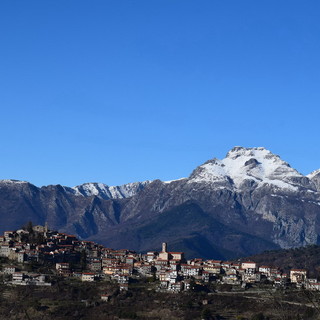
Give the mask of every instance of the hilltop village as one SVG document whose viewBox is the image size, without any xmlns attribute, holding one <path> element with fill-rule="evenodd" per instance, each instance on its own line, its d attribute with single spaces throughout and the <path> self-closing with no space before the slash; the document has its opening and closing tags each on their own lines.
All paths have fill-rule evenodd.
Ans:
<svg viewBox="0 0 320 320">
<path fill-rule="evenodd" d="M 85 282 L 101 281 L 105 279 L 111 279 L 118 283 L 119 289 L 125 291 L 130 288 L 130 282 L 136 279 L 143 278 L 152 279 L 158 283 L 157 290 L 163 292 L 171 292 L 176 293 L 190 290 L 196 285 L 205 285 L 211 283 L 228 284 L 245 288 L 251 284 L 262 283 L 278 287 L 294 286 L 311 290 L 320 290 L 320 283 L 315 279 L 308 278 L 308 270 L 300 269 L 293 269 L 288 273 L 283 273 L 279 267 L 262 265 L 258 265 L 253 261 L 227 261 L 194 259 L 186 260 L 183 252 L 168 252 L 167 243 L 162 243 L 162 252 L 137 253 L 129 249 L 114 250 L 90 241 L 78 240 L 76 236 L 49 230 L 47 226 L 34 226 L 30 223 L 25 228 L 15 231 L 6 231 L 0 238 L 0 257 L 6 258 L 8 262 L 3 268 L 2 273 L 6 284 L 19 285 L 51 286 L 48 275 L 55 275 L 68 278 L 73 277 Z M 31 266 L 35 263 L 39 263 L 45 267 L 43 272 L 26 271 L 25 266 Z M 108 299 L 107 294 L 100 299 Z"/>
</svg>

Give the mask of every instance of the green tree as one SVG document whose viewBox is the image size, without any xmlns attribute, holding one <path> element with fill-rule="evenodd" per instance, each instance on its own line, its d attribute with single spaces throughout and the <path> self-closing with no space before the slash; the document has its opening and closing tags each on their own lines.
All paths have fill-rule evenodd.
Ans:
<svg viewBox="0 0 320 320">
<path fill-rule="evenodd" d="M 80 261 L 80 265 L 82 270 L 85 270 L 87 266 L 87 255 L 85 250 L 82 250 L 81 252 Z"/>
<path fill-rule="evenodd" d="M 31 234 L 33 234 L 33 225 L 32 221 L 28 221 L 27 224 L 22 228 L 24 229 L 30 233 Z"/>
<path fill-rule="evenodd" d="M 201 318 L 205 320 L 209 320 L 212 319 L 212 315 L 210 309 L 206 308 L 204 309 L 203 310 L 201 314 Z"/>
<path fill-rule="evenodd" d="M 251 319 L 252 320 L 265 320 L 265 317 L 263 313 L 261 312 L 259 313 L 258 313 L 252 316 Z"/>
</svg>

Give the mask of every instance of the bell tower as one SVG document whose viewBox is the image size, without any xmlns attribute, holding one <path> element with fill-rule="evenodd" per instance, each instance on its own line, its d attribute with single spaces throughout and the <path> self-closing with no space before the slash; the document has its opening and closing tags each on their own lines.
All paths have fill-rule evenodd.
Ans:
<svg viewBox="0 0 320 320">
<path fill-rule="evenodd" d="M 48 224 L 46 220 L 44 228 L 44 236 L 47 237 L 48 229 Z"/>
<path fill-rule="evenodd" d="M 168 243 L 164 242 L 162 244 L 162 252 L 167 252 L 167 244 Z"/>
</svg>

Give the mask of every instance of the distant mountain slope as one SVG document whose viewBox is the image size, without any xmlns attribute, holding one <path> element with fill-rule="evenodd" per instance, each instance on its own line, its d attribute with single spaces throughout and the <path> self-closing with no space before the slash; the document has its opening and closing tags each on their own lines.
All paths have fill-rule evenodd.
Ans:
<svg viewBox="0 0 320 320">
<path fill-rule="evenodd" d="M 229 258 L 248 255 L 268 249 L 295 247 L 319 243 L 320 227 L 320 169 L 305 177 L 279 157 L 264 148 L 252 148 L 234 147 L 223 160 L 212 159 L 195 169 L 188 178 L 166 182 L 158 180 L 132 183 L 116 187 L 112 187 L 99 183 L 88 183 L 72 188 L 57 185 L 38 188 L 27 182 L 8 180 L 0 180 L 0 231 L 17 228 L 29 220 L 43 224 L 47 221 L 50 227 L 74 234 L 82 238 L 95 240 L 107 246 L 117 248 L 130 248 L 141 251 L 155 249 L 159 249 L 161 242 L 166 241 L 176 250 L 184 250 L 190 255 L 209 258 Z"/>
<path fill-rule="evenodd" d="M 165 239 L 170 245 L 171 251 L 184 251 L 189 258 L 199 256 L 206 258 L 228 259 L 236 256 L 242 256 L 247 252 L 261 251 L 272 248 L 277 248 L 279 247 L 271 242 L 248 233 L 240 231 L 235 227 L 228 226 L 221 223 L 212 216 L 206 213 L 195 203 L 189 201 L 179 206 L 171 209 L 153 217 L 143 223 L 138 223 L 131 226 L 132 231 L 129 231 L 127 225 L 122 228 L 117 228 L 116 233 L 112 233 L 106 236 L 105 241 L 113 247 L 128 247 L 133 246 L 139 248 L 140 251 L 145 251 L 160 249 L 161 239 Z"/>
</svg>

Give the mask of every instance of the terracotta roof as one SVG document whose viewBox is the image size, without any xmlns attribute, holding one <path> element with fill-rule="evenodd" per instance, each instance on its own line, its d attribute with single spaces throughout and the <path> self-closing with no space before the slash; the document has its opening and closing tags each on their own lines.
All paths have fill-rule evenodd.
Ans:
<svg viewBox="0 0 320 320">
<path fill-rule="evenodd" d="M 292 269 L 289 271 L 297 271 L 301 272 L 305 272 L 308 270 L 302 269 Z"/>
</svg>

